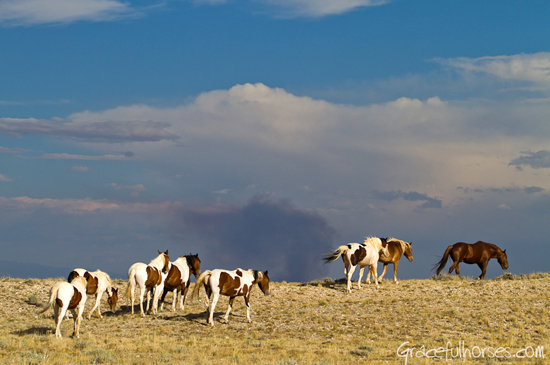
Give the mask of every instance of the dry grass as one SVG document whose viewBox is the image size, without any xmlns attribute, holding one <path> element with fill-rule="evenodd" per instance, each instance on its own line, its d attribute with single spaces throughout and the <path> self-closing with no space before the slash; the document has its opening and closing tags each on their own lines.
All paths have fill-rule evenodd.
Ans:
<svg viewBox="0 0 550 365">
<path fill-rule="evenodd" d="M 54 326 L 52 310 L 37 316 L 38 306 L 46 302 L 51 284 L 62 279 L 31 280 L 0 278 L 0 363 L 35 364 L 88 364 L 92 363 L 151 364 L 305 364 L 404 363 L 404 359 L 397 356 L 397 350 L 402 343 L 409 341 L 405 348 L 437 349 L 451 343 L 454 349 L 463 340 L 466 347 L 507 347 L 512 352 L 531 346 L 549 347 L 550 322 L 548 308 L 550 296 L 550 274 L 532 274 L 520 277 L 511 275 L 483 282 L 468 279 L 404 280 L 398 284 L 385 280 L 377 291 L 372 284 L 346 295 L 344 282 L 328 280 L 310 283 L 271 283 L 271 296 L 264 297 L 256 287 L 251 298 L 253 324 L 247 324 L 244 302 L 238 297 L 228 324 L 221 323 L 221 318 L 227 307 L 227 298 L 221 299 L 216 310 L 214 327 L 207 326 L 203 302 L 187 301 L 185 311 L 172 312 L 168 310 L 141 318 L 139 314 L 131 315 L 124 299 L 116 314 L 106 313 L 102 321 L 95 314 L 91 320 L 83 319 L 80 339 L 72 339 L 72 320 L 62 323 L 63 340 L 56 340 L 53 334 Z M 498 359 L 487 355 L 479 358 L 455 359 L 453 363 L 505 363 L 522 364 L 545 363 L 543 359 L 525 358 Z M 415 357 L 407 359 L 409 364 L 433 364 L 441 360 Z M 117 280 L 116 287 L 123 288 L 125 283 Z M 86 312 L 92 307 L 89 300 Z M 102 308 L 108 307 L 103 299 Z"/>
</svg>

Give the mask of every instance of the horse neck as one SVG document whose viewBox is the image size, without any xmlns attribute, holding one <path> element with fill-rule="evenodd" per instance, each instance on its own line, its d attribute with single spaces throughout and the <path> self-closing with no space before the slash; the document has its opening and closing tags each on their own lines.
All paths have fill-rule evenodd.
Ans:
<svg viewBox="0 0 550 365">
<path fill-rule="evenodd" d="M 158 256 L 149 263 L 149 266 L 152 266 L 160 270 L 162 270 L 164 263 L 163 255 L 161 254 Z"/>
</svg>

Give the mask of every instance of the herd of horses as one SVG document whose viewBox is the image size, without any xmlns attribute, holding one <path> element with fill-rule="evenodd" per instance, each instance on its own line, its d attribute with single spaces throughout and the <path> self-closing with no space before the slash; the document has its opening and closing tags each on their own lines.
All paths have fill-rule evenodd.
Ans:
<svg viewBox="0 0 550 365">
<path fill-rule="evenodd" d="M 270 294 L 268 271 L 249 270 L 237 269 L 233 271 L 218 269 L 201 272 L 199 254 L 182 256 L 171 262 L 167 251 L 159 253 L 149 264 L 135 263 L 129 268 L 126 297 L 131 303 L 131 313 L 134 314 L 135 289 L 139 286 L 140 290 L 139 304 L 141 316 L 145 316 L 146 311 L 153 314 L 157 313 L 159 298 L 162 309 L 167 292 L 173 292 L 172 310 L 176 311 L 176 304 L 179 293 L 179 309 L 183 310 L 193 274 L 196 279 L 192 297 L 197 299 L 202 285 L 206 291 L 207 324 L 214 326 L 213 314 L 220 295 L 229 296 L 229 306 L 223 318 L 226 324 L 235 299 L 241 295 L 244 299 L 247 311 L 247 319 L 250 323 L 250 293 L 256 283 L 265 296 Z M 95 295 L 95 303 L 88 315 L 89 320 L 96 309 L 101 319 L 100 302 L 103 294 L 107 293 L 110 310 L 114 313 L 118 299 L 118 289 L 114 288 L 108 274 L 99 270 L 92 272 L 78 268 L 70 272 L 67 281 L 55 283 L 50 290 L 48 303 L 37 313 L 43 313 L 52 307 L 56 326 L 55 337 L 61 338 L 60 326 L 63 318 L 72 312 L 74 323 L 74 337 L 79 338 L 79 329 L 86 301 L 89 295 Z M 351 278 L 358 265 L 360 269 L 357 285 L 360 290 L 364 267 L 369 267 L 366 281 L 370 284 L 370 276 L 372 275 L 377 288 L 386 271 L 388 263 L 394 264 L 394 280 L 397 284 L 397 269 L 400 259 L 403 255 L 412 263 L 412 243 L 394 238 L 367 237 L 363 243 L 351 243 L 338 247 L 334 252 L 324 256 L 324 263 L 330 263 L 342 256 L 347 283 L 347 292 L 351 294 Z M 440 260 L 435 265 L 433 270 L 439 275 L 450 257 L 453 261 L 448 273 L 450 275 L 453 270 L 460 276 L 459 264 L 463 262 L 467 264 L 477 264 L 482 272 L 478 279 L 483 280 L 489 260 L 495 258 L 504 270 L 508 269 L 506 250 L 502 250 L 494 244 L 479 241 L 473 244 L 461 242 L 448 246 Z M 378 278 L 377 271 L 378 261 L 384 265 L 382 275 Z M 147 294 L 145 311 L 142 304 Z M 151 295 L 152 303 L 150 311 Z"/>
</svg>

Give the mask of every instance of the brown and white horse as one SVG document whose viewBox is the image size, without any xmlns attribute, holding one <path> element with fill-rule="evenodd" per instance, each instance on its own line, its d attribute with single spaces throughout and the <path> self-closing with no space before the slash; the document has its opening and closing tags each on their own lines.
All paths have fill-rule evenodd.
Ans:
<svg viewBox="0 0 550 365">
<path fill-rule="evenodd" d="M 54 311 L 54 318 L 56 325 L 56 329 L 55 334 L 56 338 L 62 338 L 60 326 L 68 309 L 73 313 L 74 325 L 74 337 L 79 338 L 79 329 L 87 297 L 86 290 L 86 279 L 80 276 L 73 279 L 71 283 L 65 282 L 59 282 L 54 284 L 50 290 L 49 300 L 46 306 L 38 312 L 38 314 L 43 313 L 52 307 Z"/>
<path fill-rule="evenodd" d="M 198 297 L 201 285 L 204 285 L 206 292 L 207 304 L 211 297 L 209 309 L 208 322 L 212 327 L 214 324 L 213 317 L 214 311 L 220 295 L 230 296 L 229 305 L 226 313 L 224 317 L 226 324 L 236 296 L 243 296 L 247 309 L 247 319 L 249 323 L 252 322 L 250 316 L 250 295 L 253 285 L 257 284 L 264 295 L 270 295 L 269 284 L 270 280 L 268 276 L 268 271 L 263 272 L 255 270 L 248 270 L 238 269 L 231 271 L 219 269 L 208 270 L 201 274 L 197 280 L 193 292 L 193 298 Z"/>
<path fill-rule="evenodd" d="M 409 243 L 405 241 L 394 238 L 388 238 L 387 241 L 388 255 L 381 254 L 379 258 L 379 262 L 384 264 L 383 269 L 382 275 L 379 276 L 378 280 L 381 281 L 386 273 L 387 267 L 390 263 L 394 265 L 394 282 L 398 284 L 397 275 L 397 269 L 401 256 L 404 255 L 411 262 L 413 261 L 412 248 L 412 242 Z M 370 285 L 370 278 L 371 272 L 370 267 L 366 280 Z M 363 269 L 361 267 L 361 272 Z"/>
<path fill-rule="evenodd" d="M 355 270 L 356 266 L 360 266 L 361 270 L 360 271 L 358 283 L 358 289 L 361 289 L 361 280 L 363 272 L 362 268 L 366 266 L 371 266 L 373 271 L 373 276 L 378 289 L 377 265 L 380 254 L 388 255 L 387 242 L 385 238 L 371 237 L 367 237 L 363 243 L 350 243 L 339 247 L 331 254 L 325 255 L 324 259 L 325 263 L 335 262 L 341 255 L 345 265 L 344 272 L 347 278 L 347 289 L 348 293 L 351 293 L 351 278 Z"/>
<path fill-rule="evenodd" d="M 172 310 L 175 311 L 178 292 L 180 296 L 179 307 L 182 311 L 184 309 L 184 305 L 191 281 L 191 273 L 197 278 L 201 274 L 200 265 L 201 262 L 197 253 L 195 256 L 191 254 L 180 257 L 172 263 L 171 261 L 171 266 L 167 276 L 164 282 L 164 288 L 161 300 L 161 310 L 163 307 L 165 297 L 168 291 L 173 291 L 173 297 Z"/>
<path fill-rule="evenodd" d="M 96 296 L 95 304 L 89 313 L 88 317 L 88 321 L 96 308 L 97 308 L 97 312 L 100 318 L 102 318 L 100 307 L 100 303 L 103 293 L 107 292 L 109 306 L 113 314 L 115 311 L 118 298 L 118 289 L 113 288 L 111 280 L 109 275 L 101 270 L 97 270 L 93 272 L 90 272 L 84 269 L 79 268 L 72 270 L 68 277 L 68 282 L 70 282 L 77 277 L 84 277 L 87 281 L 87 294 Z"/>
<path fill-rule="evenodd" d="M 140 263 L 135 263 L 129 268 L 128 275 L 128 282 L 126 294 L 127 299 L 131 299 L 131 311 L 134 315 L 134 291 L 137 284 L 140 288 L 140 306 L 141 316 L 145 316 L 143 308 L 143 301 L 145 293 L 147 292 L 147 312 L 149 309 L 150 291 L 154 292 L 152 308 L 153 314 L 156 313 L 158 300 L 163 290 L 164 280 L 169 271 L 170 265 L 168 250 L 165 252 L 158 251 L 159 255 L 148 264 Z"/>
</svg>

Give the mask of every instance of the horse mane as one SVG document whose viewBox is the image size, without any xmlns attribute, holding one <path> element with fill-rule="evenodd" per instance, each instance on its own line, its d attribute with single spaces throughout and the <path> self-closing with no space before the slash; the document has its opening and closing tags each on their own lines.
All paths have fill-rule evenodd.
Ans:
<svg viewBox="0 0 550 365">
<path fill-rule="evenodd" d="M 400 244 L 403 252 L 404 252 L 408 249 L 411 249 L 411 245 L 408 242 L 391 237 L 387 239 L 388 244 L 391 240 L 392 241 L 396 242 Z"/>
<path fill-rule="evenodd" d="M 382 247 L 382 243 L 380 239 L 381 238 L 376 237 L 368 236 L 370 237 L 366 237 L 365 241 L 362 243 L 365 245 L 367 245 L 377 250 L 380 250 Z"/>
</svg>

